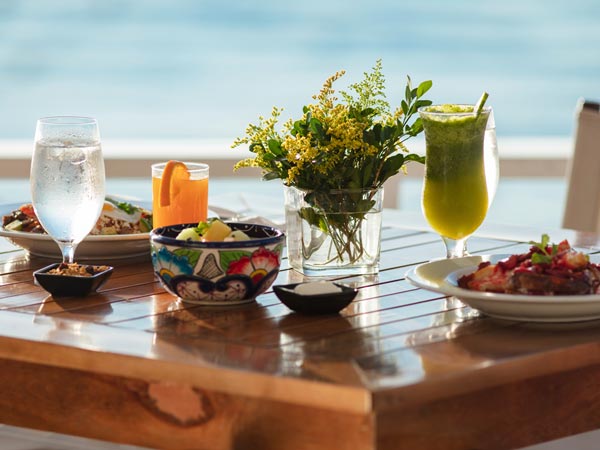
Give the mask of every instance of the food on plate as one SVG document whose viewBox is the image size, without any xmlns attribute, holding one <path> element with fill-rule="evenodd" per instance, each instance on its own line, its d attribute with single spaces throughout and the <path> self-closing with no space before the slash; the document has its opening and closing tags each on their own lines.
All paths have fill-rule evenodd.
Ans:
<svg viewBox="0 0 600 450">
<path fill-rule="evenodd" d="M 90 234 L 95 235 L 114 235 L 148 233 L 152 228 L 152 215 L 151 211 L 127 202 L 123 202 L 110 197 L 106 197 L 101 214 L 96 224 Z M 33 206 L 29 203 L 23 205 L 16 210 L 7 215 L 3 216 L 3 226 L 6 231 L 18 231 L 46 234 L 35 213 Z"/>
<path fill-rule="evenodd" d="M 3 216 L 3 226 L 6 231 L 19 231 L 39 233 L 44 233 L 44 231 L 36 217 L 32 204 L 25 204 L 18 209 L 12 212 L 8 215 Z"/>
<path fill-rule="evenodd" d="M 97 265 L 82 265 L 75 263 L 62 263 L 46 273 L 54 275 L 71 276 L 79 276 L 88 277 L 96 275 L 105 271 L 109 269 L 109 266 Z"/>
<path fill-rule="evenodd" d="M 473 290 L 500 293 L 537 295 L 575 295 L 600 294 L 600 265 L 589 262 L 589 256 L 572 248 L 566 239 L 558 244 L 550 244 L 548 235 L 543 234 L 541 242 L 531 242 L 532 246 L 528 253 L 513 255 L 495 264 L 488 262 L 482 262 L 475 272 L 461 277 L 458 281 L 460 287 Z"/>
<path fill-rule="evenodd" d="M 101 215 L 91 234 L 98 235 L 131 234 L 151 232 L 152 227 L 152 212 L 146 209 L 127 202 L 123 202 L 107 197 L 105 201 Z"/>
<path fill-rule="evenodd" d="M 216 218 L 212 218 L 205 222 L 201 221 L 198 226 L 184 229 L 177 235 L 176 239 L 192 241 L 213 242 L 229 242 L 249 240 L 249 236 L 241 230 L 232 230 L 227 224 Z"/>
</svg>

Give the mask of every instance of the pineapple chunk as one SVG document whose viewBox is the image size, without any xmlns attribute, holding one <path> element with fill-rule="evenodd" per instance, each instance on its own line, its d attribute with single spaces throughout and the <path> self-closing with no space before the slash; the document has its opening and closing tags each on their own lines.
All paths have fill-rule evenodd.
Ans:
<svg viewBox="0 0 600 450">
<path fill-rule="evenodd" d="M 230 233 L 230 234 L 226 239 L 226 240 L 231 241 L 241 241 L 250 240 L 250 238 L 247 234 L 240 230 L 235 230 Z"/>
<path fill-rule="evenodd" d="M 209 225 L 209 226 L 203 234 L 203 240 L 208 242 L 213 241 L 223 241 L 232 232 L 231 228 L 220 220 L 213 220 Z"/>
<path fill-rule="evenodd" d="M 176 239 L 194 241 L 199 241 L 200 237 L 197 232 L 195 228 L 185 228 L 187 229 L 183 229 L 177 236 Z"/>
</svg>

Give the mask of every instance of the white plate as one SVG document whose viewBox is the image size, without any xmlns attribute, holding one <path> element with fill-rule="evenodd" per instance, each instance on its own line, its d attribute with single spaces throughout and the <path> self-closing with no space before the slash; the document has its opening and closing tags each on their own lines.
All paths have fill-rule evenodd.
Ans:
<svg viewBox="0 0 600 450">
<path fill-rule="evenodd" d="M 149 233 L 141 233 L 139 234 L 113 235 L 99 235 L 87 236 L 77 247 L 75 254 L 75 260 L 99 260 L 118 259 L 150 255 Z M 0 234 L 14 244 L 26 250 L 33 255 L 57 259 L 61 258 L 58 246 L 49 235 L 6 230 L 0 225 Z M 0 217 L 9 214 L 27 202 L 9 204 L 0 205 Z M 142 207 L 151 209 L 151 205 L 146 202 L 135 202 Z"/>
<path fill-rule="evenodd" d="M 485 256 L 471 256 L 462 258 L 438 260 L 422 264 L 409 271 L 406 276 L 411 283 L 419 287 L 446 295 L 456 297 L 470 306 L 490 316 L 509 320 L 535 322 L 571 322 L 600 319 L 600 295 L 546 296 L 501 294 L 469 290 L 458 287 L 457 280 L 461 276 L 475 271 L 480 262 L 487 261 L 494 263 L 510 255 L 487 255 Z"/>
</svg>

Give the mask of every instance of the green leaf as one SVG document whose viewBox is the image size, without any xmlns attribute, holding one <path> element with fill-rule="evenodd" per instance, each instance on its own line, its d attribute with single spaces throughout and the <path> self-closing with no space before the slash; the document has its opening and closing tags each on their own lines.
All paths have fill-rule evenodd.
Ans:
<svg viewBox="0 0 600 450">
<path fill-rule="evenodd" d="M 362 178 L 362 186 L 369 186 L 371 183 L 371 179 L 373 175 L 373 171 L 374 159 L 370 158 L 368 161 L 363 167 L 362 170 L 363 175 Z"/>
<path fill-rule="evenodd" d="M 415 102 L 415 109 L 417 109 L 421 107 L 428 106 L 432 104 L 432 101 L 428 100 L 419 100 Z"/>
<path fill-rule="evenodd" d="M 107 196 L 105 200 L 128 214 L 132 214 L 140 209 L 132 204 L 127 202 L 121 202 L 117 200 Z"/>
<path fill-rule="evenodd" d="M 283 155 L 283 152 L 281 146 L 281 142 L 275 139 L 269 139 L 268 142 L 268 146 L 271 153 L 277 156 L 279 156 Z"/>
<path fill-rule="evenodd" d="M 543 248 L 544 251 L 546 251 L 546 247 L 547 247 L 550 241 L 550 239 L 549 235 L 545 234 L 543 234 L 542 237 L 541 244 Z"/>
<path fill-rule="evenodd" d="M 152 219 L 150 218 L 146 219 L 148 218 L 141 217 L 140 220 L 140 230 L 143 232 L 149 232 L 153 229 L 152 223 Z"/>
<path fill-rule="evenodd" d="M 219 253 L 220 263 L 220 267 L 226 272 L 229 268 L 229 266 L 232 262 L 237 261 L 245 257 L 250 257 L 253 253 L 246 251 L 222 251 Z"/>
<path fill-rule="evenodd" d="M 303 120 L 298 120 L 294 122 L 293 127 L 290 133 L 294 136 L 298 135 L 302 136 L 306 136 L 308 132 L 308 128 L 307 121 Z"/>
<path fill-rule="evenodd" d="M 376 142 L 382 142 L 382 125 L 379 123 L 378 123 L 373 126 L 372 131 L 373 134 Z"/>
<path fill-rule="evenodd" d="M 412 161 L 413 162 L 422 163 L 420 164 L 425 164 L 425 156 L 421 156 L 416 154 L 409 154 L 404 157 L 406 162 Z"/>
<path fill-rule="evenodd" d="M 324 215 L 319 215 L 318 228 L 323 232 L 327 234 L 329 234 L 329 227 L 326 219 Z"/>
<path fill-rule="evenodd" d="M 321 140 L 323 140 L 325 136 L 325 132 L 323 126 L 319 120 L 315 118 L 310 119 L 309 127 L 310 131 L 315 135 Z"/>
<path fill-rule="evenodd" d="M 385 126 L 382 131 L 382 136 L 380 140 L 383 144 L 384 143 L 391 139 L 390 138 L 394 137 L 394 136 L 396 132 L 396 127 L 394 126 Z"/>
<path fill-rule="evenodd" d="M 132 214 L 138 210 L 140 209 L 130 203 L 124 202 L 118 202 L 117 205 L 118 208 L 129 214 Z"/>
<path fill-rule="evenodd" d="M 421 119 L 420 117 L 415 120 L 415 121 L 409 129 L 408 133 L 412 136 L 416 136 L 423 131 L 423 124 Z"/>
<path fill-rule="evenodd" d="M 264 161 L 271 162 L 276 160 L 277 158 L 277 156 L 271 153 L 265 153 L 262 158 L 263 158 Z"/>
<path fill-rule="evenodd" d="M 411 102 L 412 100 L 412 91 L 408 83 L 405 88 L 405 98 L 407 102 Z"/>
<path fill-rule="evenodd" d="M 409 115 L 409 108 L 408 103 L 404 100 L 401 101 L 401 106 L 402 110 L 405 115 Z"/>
<path fill-rule="evenodd" d="M 375 204 L 375 200 L 363 199 L 357 203 L 356 208 L 355 208 L 357 213 L 358 212 L 364 214 L 368 213 L 372 208 Z"/>
<path fill-rule="evenodd" d="M 362 119 L 371 117 L 376 114 L 377 114 L 377 111 L 373 108 L 365 108 L 358 112 L 357 113 L 357 118 Z"/>
<path fill-rule="evenodd" d="M 552 260 L 552 257 L 545 254 L 535 253 L 533 253 L 531 258 L 532 264 L 551 264 Z"/>
<path fill-rule="evenodd" d="M 262 177 L 263 180 L 267 181 L 275 179 L 281 178 L 280 174 L 279 173 L 275 171 L 271 171 L 264 174 Z"/>
<path fill-rule="evenodd" d="M 306 221 L 309 225 L 319 227 L 321 220 L 321 215 L 316 212 L 312 207 L 304 207 L 300 209 L 299 213 L 302 219 Z"/>
<path fill-rule="evenodd" d="M 557 254 L 558 246 L 555 244 L 550 245 L 551 249 L 549 254 L 547 249 L 550 243 L 550 237 L 546 234 L 542 234 L 540 242 L 530 241 L 529 244 L 536 248 L 540 252 L 533 253 L 531 258 L 533 264 L 543 263 L 550 264 L 552 261 L 553 256 Z"/>
<path fill-rule="evenodd" d="M 411 100 L 411 94 L 410 94 L 412 90 L 412 81 L 410 77 L 410 76 L 407 75 L 407 81 L 406 85 L 405 96 L 407 100 Z"/>
<path fill-rule="evenodd" d="M 400 171 L 405 162 L 405 158 L 404 154 L 399 153 L 388 158 L 383 165 L 380 176 L 381 182 L 383 182 Z"/>
<path fill-rule="evenodd" d="M 540 242 L 530 241 L 529 242 L 530 245 L 532 245 L 540 250 L 545 254 L 547 254 L 546 249 L 547 246 L 550 241 L 550 238 L 548 234 L 542 234 Z"/>
<path fill-rule="evenodd" d="M 377 145 L 378 141 L 379 142 L 374 133 L 373 130 L 367 130 L 363 131 L 363 141 L 368 144 L 373 145 Z"/>
<path fill-rule="evenodd" d="M 417 89 L 417 97 L 419 98 L 423 96 L 432 86 L 432 84 L 433 84 L 431 80 L 427 80 L 420 83 Z"/>
<path fill-rule="evenodd" d="M 359 170 L 354 168 L 352 168 L 347 171 L 348 174 L 346 178 L 348 178 L 348 182 L 346 186 L 346 188 L 351 189 L 359 189 L 363 187 L 362 182 L 362 171 Z"/>
<path fill-rule="evenodd" d="M 187 259 L 190 265 L 190 266 L 194 267 L 198 261 L 202 253 L 202 251 L 186 249 L 185 248 L 181 248 L 173 251 L 174 254 L 180 257 Z"/>
<path fill-rule="evenodd" d="M 249 145 L 249 151 L 255 153 L 261 153 L 265 150 L 263 144 L 258 142 L 254 142 Z"/>
<path fill-rule="evenodd" d="M 205 234 L 212 224 L 214 222 L 220 219 L 214 218 L 210 218 L 206 221 L 200 221 L 197 226 L 196 229 L 196 233 L 200 235 L 201 236 Z"/>
</svg>

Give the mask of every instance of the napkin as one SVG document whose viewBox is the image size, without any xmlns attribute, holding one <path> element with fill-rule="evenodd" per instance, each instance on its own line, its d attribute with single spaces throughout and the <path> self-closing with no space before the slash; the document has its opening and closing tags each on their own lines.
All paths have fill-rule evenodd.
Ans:
<svg viewBox="0 0 600 450">
<path fill-rule="evenodd" d="M 209 206 L 209 216 L 216 216 L 224 220 L 248 223 L 254 223 L 274 227 L 285 231 L 285 221 L 283 201 L 279 202 L 278 199 L 263 195 L 257 194 L 236 193 L 234 194 L 224 194 L 213 197 Z"/>
</svg>

